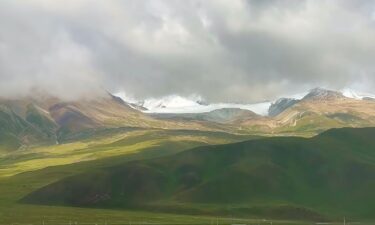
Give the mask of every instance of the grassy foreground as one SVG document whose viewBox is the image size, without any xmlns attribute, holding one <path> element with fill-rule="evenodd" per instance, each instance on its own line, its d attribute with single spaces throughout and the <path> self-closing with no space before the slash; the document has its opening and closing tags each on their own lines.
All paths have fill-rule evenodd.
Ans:
<svg viewBox="0 0 375 225">
<path fill-rule="evenodd" d="M 64 206 L 50 206 L 23 204 L 18 201 L 23 197 L 41 188 L 58 181 L 74 176 L 86 176 L 81 174 L 92 174 L 99 173 L 105 169 L 125 165 L 132 161 L 154 161 L 171 163 L 162 167 L 172 166 L 180 161 L 199 163 L 199 160 L 185 161 L 181 155 L 176 158 L 172 155 L 198 146 L 215 145 L 242 141 L 257 138 L 249 136 L 238 136 L 220 133 L 193 131 L 136 130 L 132 130 L 125 132 L 120 132 L 103 135 L 99 138 L 94 138 L 53 146 L 37 147 L 3 155 L 0 162 L 0 224 L 38 224 L 42 225 L 57 224 L 73 225 L 78 224 L 101 224 L 105 225 L 116 224 L 252 224 L 288 224 L 292 225 L 317 224 L 313 222 L 305 221 L 270 220 L 266 217 L 252 216 L 242 216 L 240 220 L 236 215 L 225 214 L 219 217 L 213 214 L 205 213 L 206 216 L 194 215 L 185 211 L 183 215 L 176 212 L 164 213 L 156 212 L 151 208 L 134 210 L 124 209 L 84 208 Z M 355 161 L 373 164 L 375 154 L 365 145 L 361 145 L 357 152 L 348 151 L 350 146 L 343 147 L 345 158 L 355 156 Z M 325 136 L 330 145 L 336 145 L 335 140 L 343 135 L 348 140 L 347 133 L 333 133 L 334 137 Z M 202 210 L 208 212 L 212 206 L 193 203 Z M 374 223 L 363 219 L 354 221 L 348 218 L 348 223 L 359 221 L 363 224 L 369 225 Z M 218 150 L 223 153 L 237 149 L 245 144 L 231 145 L 234 149 Z M 351 144 L 355 146 L 362 141 L 360 134 Z M 205 194 L 205 198 L 209 198 L 217 194 L 214 190 Z M 343 224 L 336 222 L 342 218 L 336 217 L 330 220 L 331 224 Z M 213 146 L 204 151 L 216 151 L 219 147 Z M 164 159 L 160 158 L 170 155 L 169 159 L 179 159 L 168 162 L 168 157 Z M 261 164 L 265 158 L 258 152 Z M 232 167 L 236 170 L 243 168 L 241 162 L 238 167 Z M 202 164 L 206 168 L 212 168 L 213 164 L 206 165 Z M 180 204 L 180 208 L 193 206 Z M 294 172 L 298 173 L 299 169 L 291 167 Z M 241 158 L 245 160 L 250 159 L 246 156 Z M 275 154 L 273 150 L 269 149 L 270 153 Z M 340 151 L 333 151 L 335 155 Z M 158 168 L 162 165 L 155 164 Z M 204 190 L 199 188 L 194 191 Z M 211 176 L 209 172 L 205 175 Z M 327 155 L 329 158 L 334 155 Z M 367 134 L 371 137 L 372 133 Z"/>
<path fill-rule="evenodd" d="M 89 209 L 70 207 L 60 207 L 22 204 L 17 201 L 27 194 L 49 184 L 64 178 L 85 172 L 99 170 L 103 167 L 120 164 L 130 161 L 155 158 L 177 153 L 197 146 L 227 143 L 255 138 L 251 136 L 237 136 L 224 133 L 193 131 L 143 130 L 132 130 L 128 131 L 110 132 L 102 134 L 98 137 L 52 146 L 40 146 L 9 153 L 1 153 L 0 158 L 0 224 L 70 224 L 81 223 L 101 224 L 158 223 L 169 224 L 173 223 L 178 224 L 182 223 L 193 224 L 209 224 L 217 218 L 143 212 L 118 210 Z M 221 218 L 218 223 L 225 224 L 225 219 Z"/>
<path fill-rule="evenodd" d="M 375 134 L 375 128 L 364 128 L 362 129 L 343 129 L 331 130 L 313 138 L 282 137 L 266 138 L 222 145 L 201 146 L 191 150 L 169 156 L 114 165 L 68 178 L 42 188 L 22 200 L 29 203 L 110 209 L 125 209 L 206 215 L 284 219 L 319 221 L 330 221 L 345 217 L 359 219 L 374 219 L 375 201 L 375 142 L 373 138 Z"/>
</svg>

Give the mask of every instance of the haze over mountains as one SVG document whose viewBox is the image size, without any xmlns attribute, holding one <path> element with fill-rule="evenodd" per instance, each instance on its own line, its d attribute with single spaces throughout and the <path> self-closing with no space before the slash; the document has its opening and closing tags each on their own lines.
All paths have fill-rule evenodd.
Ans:
<svg viewBox="0 0 375 225">
<path fill-rule="evenodd" d="M 174 93 L 181 95 L 200 93 L 210 101 L 256 101 L 260 99 L 274 99 L 285 93 L 302 92 L 317 86 L 325 86 L 335 89 L 348 87 L 370 92 L 375 88 L 373 60 L 375 55 L 374 36 L 374 2 L 367 0 L 318 1 L 314 0 L 266 1 L 219 1 L 211 0 L 205 1 L 189 0 L 182 4 L 168 0 L 146 1 L 118 1 L 110 2 L 79 0 L 70 3 L 39 0 L 25 1 L 1 1 L 0 21 L 3 29 L 0 50 L 1 67 L 0 72 L 0 95 L 10 97 L 17 95 L 27 96 L 34 87 L 70 100 L 74 97 L 92 95 L 101 87 L 114 92 L 123 89 L 142 99 Z"/>
</svg>

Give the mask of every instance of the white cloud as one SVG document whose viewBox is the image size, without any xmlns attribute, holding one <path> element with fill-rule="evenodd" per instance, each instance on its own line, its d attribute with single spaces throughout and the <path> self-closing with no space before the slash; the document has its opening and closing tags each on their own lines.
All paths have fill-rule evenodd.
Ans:
<svg viewBox="0 0 375 225">
<path fill-rule="evenodd" d="M 44 0 L 5 0 L 0 2 L 0 95 L 10 96 L 27 93 L 34 88 L 44 89 L 57 95 L 69 98 L 97 93 L 103 87 L 111 91 L 125 90 L 138 98 L 158 97 L 171 94 L 188 95 L 198 93 L 210 101 L 252 101 L 272 99 L 279 95 L 296 93 L 318 86 L 339 89 L 354 85 L 368 91 L 374 88 L 375 68 L 373 61 L 375 56 L 375 23 L 373 18 L 375 7 L 374 1 L 335 0 L 331 1 L 315 0 L 234 0 L 190 0 L 182 2 L 175 0 L 121 0 L 107 1 L 85 0 L 52 1 Z"/>
</svg>

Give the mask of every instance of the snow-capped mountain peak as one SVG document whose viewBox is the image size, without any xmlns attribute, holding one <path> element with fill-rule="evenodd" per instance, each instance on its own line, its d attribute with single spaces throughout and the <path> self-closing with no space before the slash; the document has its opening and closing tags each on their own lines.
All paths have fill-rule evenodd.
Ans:
<svg viewBox="0 0 375 225">
<path fill-rule="evenodd" d="M 261 115 L 267 115 L 270 102 L 266 102 L 251 104 L 227 103 L 215 103 L 209 104 L 204 101 L 201 97 L 197 96 L 184 97 L 176 95 L 171 95 L 159 99 L 153 98 L 147 99 L 140 103 L 144 107 L 149 110 L 143 112 L 150 113 L 199 113 L 210 112 L 214 110 L 226 108 L 236 108 L 240 109 L 249 110 Z"/>
<path fill-rule="evenodd" d="M 146 108 L 151 111 L 152 111 L 160 109 L 174 109 L 190 107 L 198 107 L 201 105 L 202 99 L 198 96 L 193 96 L 188 98 L 176 95 L 172 95 L 164 97 L 158 99 L 156 98 L 152 98 L 142 101 L 142 106 Z"/>
<path fill-rule="evenodd" d="M 263 102 L 250 104 L 230 103 L 213 103 L 209 104 L 203 100 L 200 96 L 194 95 L 187 97 L 176 95 L 171 95 L 159 98 L 149 98 L 141 101 L 137 101 L 127 95 L 123 93 L 118 93 L 113 95 L 120 97 L 132 107 L 145 113 L 201 113 L 210 112 L 214 110 L 226 108 L 235 108 L 239 109 L 248 110 L 260 115 L 268 115 L 268 110 L 272 102 Z"/>
<path fill-rule="evenodd" d="M 375 94 L 368 94 L 359 92 L 349 89 L 344 89 L 340 91 L 336 91 L 319 88 L 315 88 L 306 93 L 302 93 L 278 99 L 273 102 L 268 101 L 257 103 L 244 104 L 238 103 L 206 103 L 199 95 L 193 95 L 186 97 L 178 95 L 171 95 L 159 98 L 150 98 L 140 101 L 130 97 L 124 93 L 119 93 L 114 95 L 121 98 L 133 108 L 146 113 L 160 113 L 164 114 L 169 113 L 175 114 L 182 113 L 202 113 L 209 112 L 220 109 L 229 108 L 248 110 L 260 115 L 267 116 L 275 116 L 287 108 L 297 103 L 301 100 L 311 99 L 316 100 L 342 98 L 350 98 L 359 100 L 371 98 L 371 99 L 375 99 Z"/>
<path fill-rule="evenodd" d="M 311 90 L 310 91 L 303 99 L 324 99 L 337 98 L 344 97 L 342 93 L 337 91 L 330 90 L 321 88 L 315 88 Z"/>
</svg>

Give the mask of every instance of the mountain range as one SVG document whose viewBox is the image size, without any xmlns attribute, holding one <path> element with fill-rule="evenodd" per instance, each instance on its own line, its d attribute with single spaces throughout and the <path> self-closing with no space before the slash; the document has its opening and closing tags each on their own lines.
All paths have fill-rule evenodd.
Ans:
<svg viewBox="0 0 375 225">
<path fill-rule="evenodd" d="M 186 124 L 168 121 L 157 120 L 135 109 L 121 99 L 110 94 L 98 99 L 73 101 L 69 102 L 50 97 L 44 97 L 17 99 L 0 99 L 0 149 L 10 150 L 37 143 L 41 144 L 53 144 L 58 143 L 72 139 L 80 138 L 86 134 L 93 135 L 94 133 L 104 129 L 113 129 L 123 127 L 127 127 L 177 129 L 196 129 L 209 130 L 197 122 L 193 122 Z"/>
<path fill-rule="evenodd" d="M 330 128 L 347 127 L 364 127 L 374 125 L 375 102 L 371 95 L 360 97 L 357 95 L 346 93 L 318 88 L 309 91 L 302 99 L 288 98 L 281 98 L 273 102 L 269 105 L 267 115 L 256 114 L 250 110 L 242 108 L 220 108 L 209 112 L 195 113 L 147 113 L 155 118 L 161 119 L 192 121 L 206 121 L 224 124 L 228 127 L 231 127 L 234 132 L 243 133 L 279 134 L 294 135 L 312 135 L 321 132 Z"/>
<path fill-rule="evenodd" d="M 287 135 L 295 135 L 310 136 L 331 128 L 348 127 L 366 127 L 375 125 L 375 100 L 369 96 L 361 97 L 352 93 L 348 98 L 348 93 L 344 94 L 340 92 L 317 88 L 312 90 L 301 99 L 282 98 L 269 104 L 267 110 L 267 115 L 259 115 L 248 109 L 259 105 L 246 106 L 237 104 L 215 104 L 211 105 L 207 103 L 195 102 L 193 107 L 202 107 L 208 109 L 214 109 L 206 112 L 188 113 L 160 113 L 150 112 L 142 105 L 127 102 L 120 98 L 110 94 L 101 98 L 88 100 L 86 99 L 68 102 L 48 96 L 31 98 L 15 99 L 0 99 L 0 149 L 6 150 L 18 148 L 35 144 L 55 144 L 84 136 L 88 133 L 92 134 L 104 129 L 112 129 L 122 127 L 130 127 L 196 130 L 219 131 L 238 134 Z M 168 105 L 159 101 L 159 106 L 169 108 L 174 100 L 170 99 Z M 184 103 L 173 103 L 179 105 L 187 105 Z M 264 109 L 266 104 L 261 104 Z"/>
<path fill-rule="evenodd" d="M 282 97 L 273 101 L 266 100 L 258 103 L 210 103 L 197 96 L 184 97 L 177 95 L 172 95 L 160 98 L 149 98 L 144 100 L 138 101 L 132 98 L 130 98 L 125 94 L 121 92 L 114 94 L 130 104 L 134 107 L 146 113 L 163 113 L 167 114 L 188 113 L 196 113 L 209 112 L 217 109 L 226 108 L 236 108 L 248 110 L 264 116 L 270 116 L 269 107 L 272 104 L 283 99 L 296 100 L 300 100 L 310 93 L 308 92 L 291 95 L 290 97 Z M 375 99 L 375 94 L 359 92 L 349 89 L 344 89 L 341 91 L 334 91 L 339 92 L 346 97 L 359 100 L 368 99 Z M 329 91 L 331 90 L 320 88 L 316 88 L 309 91 L 312 92 L 322 92 Z"/>
</svg>

